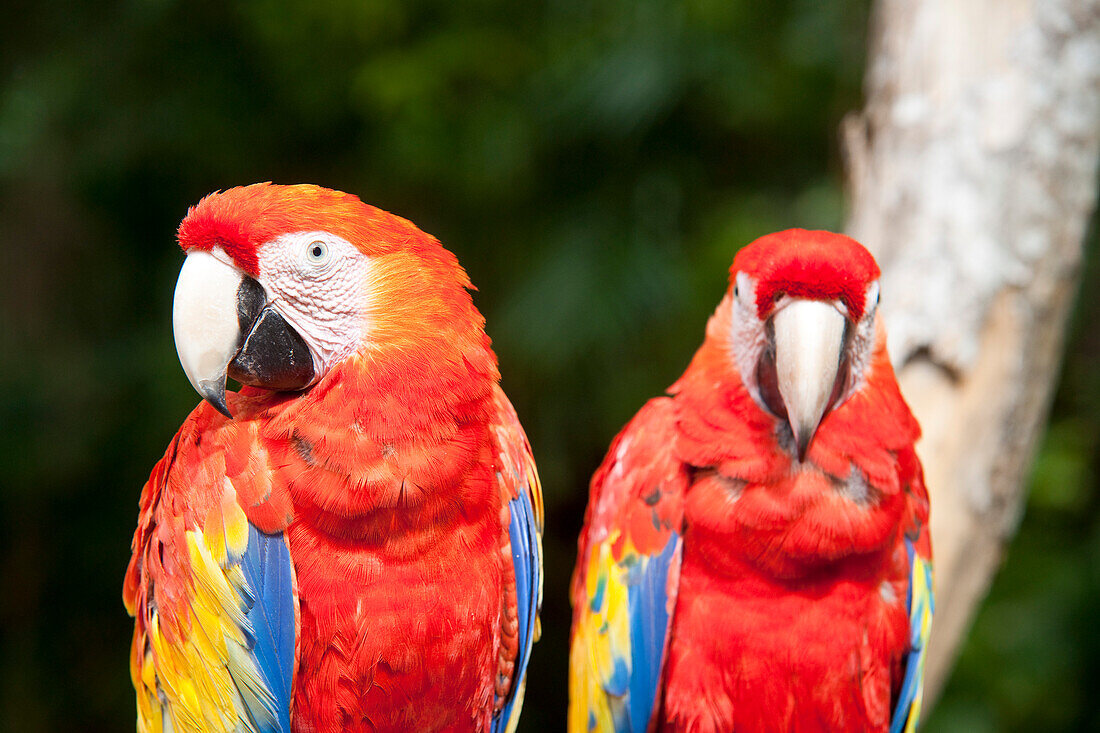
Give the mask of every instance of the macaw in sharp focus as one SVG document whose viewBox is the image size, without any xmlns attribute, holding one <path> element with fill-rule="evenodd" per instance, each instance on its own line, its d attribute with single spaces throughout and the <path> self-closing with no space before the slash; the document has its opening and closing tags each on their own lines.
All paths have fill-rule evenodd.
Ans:
<svg viewBox="0 0 1100 733">
<path fill-rule="evenodd" d="M 765 236 L 741 250 L 732 263 L 730 288 L 707 325 L 705 341 L 669 396 L 650 400 L 616 438 L 594 478 L 571 592 L 574 609 L 570 683 L 569 731 L 913 731 L 919 716 L 923 667 L 932 609 L 928 500 L 914 446 L 920 430 L 898 389 L 877 315 L 879 269 L 870 254 L 853 239 L 833 233 L 792 230 Z"/>
<path fill-rule="evenodd" d="M 145 486 L 124 589 L 125 606 L 135 619 L 131 664 L 140 731 L 513 731 L 519 714 L 541 593 L 541 491 L 526 436 L 499 385 L 496 360 L 469 292 L 472 284 L 452 253 L 410 223 L 343 193 L 312 186 L 258 184 L 209 195 L 189 211 L 177 234 L 187 256 L 177 285 L 172 318 L 183 371 L 205 399 L 184 422 Z M 239 394 L 225 391 L 226 375 L 246 385 Z"/>
</svg>

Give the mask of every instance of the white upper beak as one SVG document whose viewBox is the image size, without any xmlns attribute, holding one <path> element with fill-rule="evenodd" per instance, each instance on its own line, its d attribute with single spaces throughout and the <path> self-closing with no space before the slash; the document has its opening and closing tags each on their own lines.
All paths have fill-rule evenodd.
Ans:
<svg viewBox="0 0 1100 733">
<path fill-rule="evenodd" d="M 224 414 L 229 415 L 224 396 L 227 366 L 239 347 L 240 331 L 237 312 L 237 293 L 245 274 L 237 268 L 225 263 L 207 251 L 195 250 L 187 255 L 176 285 L 173 307 L 173 326 L 175 342 L 181 365 L 193 387 Z"/>
<path fill-rule="evenodd" d="M 786 407 L 788 420 L 798 447 L 799 457 L 803 458 L 832 397 L 836 383 L 844 344 L 846 318 L 831 303 L 801 299 L 795 299 L 773 316 L 776 353 L 776 367 L 778 388 Z"/>
</svg>

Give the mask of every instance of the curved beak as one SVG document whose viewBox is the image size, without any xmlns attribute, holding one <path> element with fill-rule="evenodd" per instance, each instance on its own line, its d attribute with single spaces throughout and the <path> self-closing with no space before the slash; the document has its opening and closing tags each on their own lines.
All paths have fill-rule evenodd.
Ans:
<svg viewBox="0 0 1100 733">
<path fill-rule="evenodd" d="M 262 286 L 239 269 L 224 262 L 207 251 L 195 250 L 187 255 L 176 285 L 173 307 L 173 327 L 176 347 L 184 372 L 199 395 L 226 416 L 232 418 L 225 396 L 227 375 L 245 384 L 280 390 L 302 389 L 312 383 L 314 374 L 312 354 L 304 339 L 268 304 Z"/>
<path fill-rule="evenodd" d="M 173 305 L 173 328 L 176 348 L 184 372 L 200 396 L 228 417 L 232 417 L 225 400 L 225 389 L 228 364 L 238 350 L 240 333 L 237 315 L 237 292 L 246 275 L 242 271 L 223 262 L 206 251 L 194 251 L 188 254 L 177 281 Z"/>
<path fill-rule="evenodd" d="M 821 420 L 837 393 L 838 379 L 845 341 L 846 318 L 830 303 L 796 298 L 792 303 L 782 308 L 773 318 L 777 386 L 785 406 L 788 420 L 797 444 L 799 459 L 803 459 Z"/>
</svg>

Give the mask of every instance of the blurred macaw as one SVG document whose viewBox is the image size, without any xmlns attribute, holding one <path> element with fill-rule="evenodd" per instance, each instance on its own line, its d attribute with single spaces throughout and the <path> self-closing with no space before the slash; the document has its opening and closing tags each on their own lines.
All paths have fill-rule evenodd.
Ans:
<svg viewBox="0 0 1100 733">
<path fill-rule="evenodd" d="M 407 221 L 365 204 L 354 196 L 314 186 L 258 184 L 209 195 L 189 211 L 177 234 L 186 257 L 176 288 L 173 317 L 176 345 L 185 374 L 204 399 L 180 428 L 143 490 L 123 599 L 135 622 L 131 662 L 140 731 L 512 731 L 518 718 L 541 594 L 541 491 L 528 443 L 512 407 L 498 385 L 496 360 L 469 292 L 472 284 L 452 253 Z M 226 375 L 246 385 L 238 394 L 226 391 Z"/>
<path fill-rule="evenodd" d="M 791 230 L 763 237 L 741 250 L 732 263 L 730 288 L 707 325 L 705 342 L 668 396 L 650 400 L 620 433 L 594 476 L 572 589 L 574 611 L 571 656 L 569 731 L 912 731 L 919 716 L 923 668 L 932 610 L 928 500 L 914 446 L 920 429 L 899 391 L 877 315 L 879 268 L 861 244 L 836 233 Z"/>
</svg>

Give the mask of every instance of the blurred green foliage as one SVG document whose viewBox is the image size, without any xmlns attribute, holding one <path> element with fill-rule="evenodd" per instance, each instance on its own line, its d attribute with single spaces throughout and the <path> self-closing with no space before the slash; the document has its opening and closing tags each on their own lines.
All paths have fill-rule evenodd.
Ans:
<svg viewBox="0 0 1100 733">
<path fill-rule="evenodd" d="M 211 190 L 262 180 L 313 182 L 350 191 L 416 222 L 456 252 L 473 278 L 501 363 L 505 385 L 530 435 L 545 483 L 548 523 L 544 639 L 535 650 L 522 730 L 562 730 L 569 612 L 566 591 L 590 476 L 612 436 L 647 398 L 663 390 L 685 367 L 720 296 L 735 248 L 766 232 L 791 226 L 838 228 L 843 220 L 836 128 L 844 112 L 858 107 L 868 0 L 682 0 L 549 0 L 538 2 L 415 0 L 52 2 L 13 1 L 0 27 L 0 444 L 0 556 L 7 588 L 0 601 L 0 728 L 19 731 L 118 730 L 132 726 L 133 704 L 127 669 L 130 623 L 121 606 L 120 589 L 141 484 L 196 398 L 177 365 L 168 319 L 174 279 L 182 258 L 172 238 L 186 207 Z M 1100 636 L 1092 622 L 1100 611 L 1100 541 L 1096 490 L 1100 392 L 1095 363 L 1100 302 L 1090 288 L 1078 313 L 1051 429 L 1038 461 L 1030 510 L 929 730 L 1077 729 L 1099 725 L 1088 698 L 1100 677 Z"/>
</svg>

